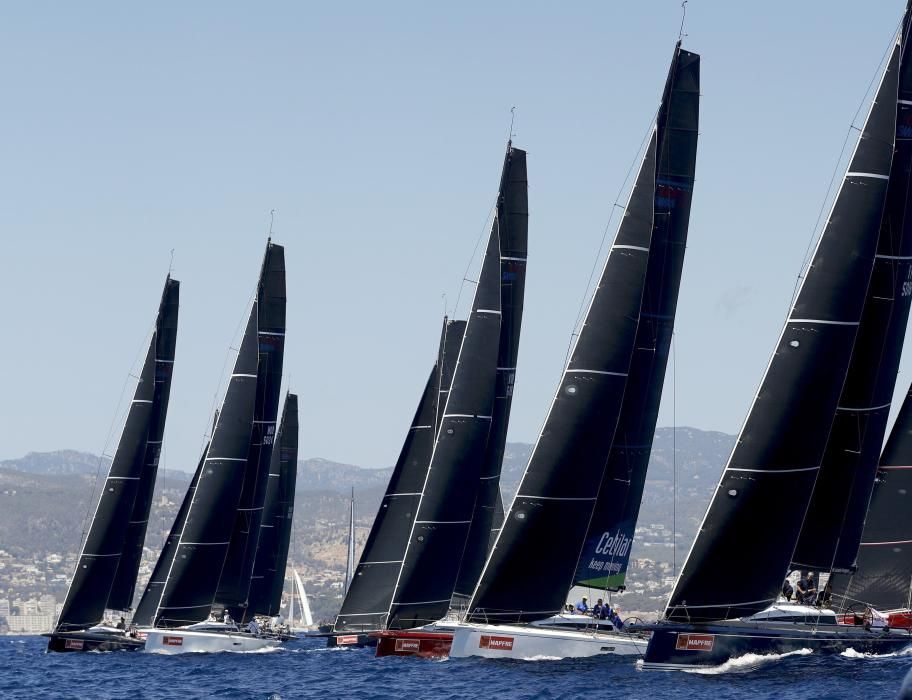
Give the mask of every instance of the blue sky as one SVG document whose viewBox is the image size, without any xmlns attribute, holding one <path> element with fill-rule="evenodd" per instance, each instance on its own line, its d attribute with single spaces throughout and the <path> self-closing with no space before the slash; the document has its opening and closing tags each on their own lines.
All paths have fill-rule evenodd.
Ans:
<svg viewBox="0 0 912 700">
<path fill-rule="evenodd" d="M 174 274 L 182 283 L 181 323 L 166 440 L 166 467 L 190 470 L 196 463 L 230 346 L 254 287 L 271 210 L 275 209 L 274 239 L 287 247 L 290 307 L 285 382 L 301 396 L 301 454 L 372 466 L 393 464 L 434 355 L 445 296 L 452 312 L 464 271 L 493 205 L 512 107 L 516 105 L 515 144 L 529 151 L 530 245 L 526 307 L 510 439 L 533 442 L 549 405 L 604 229 L 614 236 L 613 204 L 654 113 L 680 23 L 679 0 L 639 2 L 285 3 L 4 3 L 0 8 L 0 75 L 6 96 L 0 115 L 0 221 L 4 339 L 0 346 L 0 459 L 59 447 L 101 452 L 125 377 L 139 359 L 174 248 Z M 846 134 L 903 11 L 901 0 L 874 3 L 690 0 L 684 46 L 703 55 L 701 133 L 690 235 L 676 327 L 676 372 L 670 372 L 659 425 L 672 425 L 671 381 L 675 381 L 676 424 L 737 432 L 773 347 Z M 912 378 L 905 359 L 897 395 Z"/>
</svg>

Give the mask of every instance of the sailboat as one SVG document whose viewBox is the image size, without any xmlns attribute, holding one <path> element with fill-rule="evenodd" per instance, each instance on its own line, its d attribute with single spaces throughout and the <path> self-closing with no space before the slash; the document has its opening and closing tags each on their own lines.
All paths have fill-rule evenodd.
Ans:
<svg viewBox="0 0 912 700">
<path fill-rule="evenodd" d="M 912 489 L 912 388 L 910 386 L 881 456 L 854 571 L 850 574 L 833 576 L 832 600 L 855 621 L 856 617 L 872 625 L 879 621 L 893 629 L 912 627 L 912 511 L 909 507 L 908 497 Z M 907 255 L 905 264 L 912 270 L 912 256 Z"/>
<path fill-rule="evenodd" d="M 290 582 L 289 599 L 289 607 L 288 624 L 292 632 L 310 629 L 314 627 L 314 622 L 309 602 L 303 582 L 293 564 L 290 568 L 292 574 L 289 578 Z M 298 599 L 301 611 L 300 618 L 296 619 L 295 614 L 295 597 Z"/>
<path fill-rule="evenodd" d="M 455 627 L 450 655 L 500 658 L 579 657 L 606 654 L 638 654 L 645 650 L 645 637 L 617 631 L 611 621 L 561 613 L 569 590 L 575 584 L 621 587 L 639 505 L 666 368 L 682 270 L 694 179 L 699 107 L 699 55 L 682 49 L 679 41 L 675 48 L 656 121 L 621 223 L 535 448 L 462 623 Z"/>
<path fill-rule="evenodd" d="M 469 474 L 457 485 L 464 495 L 472 495 L 474 506 L 460 500 L 460 518 L 469 531 L 454 536 L 457 572 L 448 571 L 446 585 L 434 594 L 437 619 L 445 617 L 451 598 L 459 598 L 461 582 L 477 577 L 478 557 L 487 555 L 494 530 L 499 528 L 498 511 L 502 520 L 499 481 L 518 355 L 527 250 L 528 200 L 525 152 L 508 142 L 502 171 L 495 218 L 485 260 L 490 277 L 499 272 L 499 281 L 489 283 L 499 287 L 499 310 L 491 304 L 490 313 L 501 318 L 496 338 L 497 354 L 492 382 L 481 387 L 492 391 L 490 424 L 474 487 Z M 449 416 L 447 405 L 468 322 L 444 318 L 436 364 L 430 374 L 385 495 L 370 532 L 348 592 L 334 624 L 329 644 L 375 645 L 378 639 L 369 633 L 386 630 L 411 536 L 424 538 L 424 534 L 413 532 L 415 516 L 429 484 L 431 492 L 440 487 L 427 481 L 441 426 Z M 447 443 L 476 440 L 473 434 L 447 425 Z M 436 465 L 437 471 L 461 469 L 461 456 Z M 466 354 L 462 363 L 475 363 L 475 358 Z M 419 574 L 409 570 L 406 581 Z"/>
<path fill-rule="evenodd" d="M 851 567 L 861 539 L 862 523 L 874 477 L 909 310 L 907 280 L 895 273 L 909 261 L 897 252 L 905 249 L 910 160 L 908 147 L 897 148 L 897 139 L 906 138 L 904 122 L 910 103 L 905 87 L 911 79 L 912 54 L 909 50 L 910 6 L 907 10 L 841 186 L 753 404 L 666 607 L 663 620 L 640 628 L 652 632 L 643 667 L 665 670 L 718 664 L 744 654 L 775 654 L 804 649 L 821 652 L 891 653 L 912 643 L 909 632 L 844 624 L 833 609 L 777 600 L 783 579 L 790 570 L 840 571 Z"/>
<path fill-rule="evenodd" d="M 280 644 L 283 635 L 259 633 L 255 622 L 243 633 L 237 625 L 253 619 L 255 611 L 250 607 L 250 593 L 270 473 L 281 473 L 281 449 L 278 472 L 272 465 L 285 329 L 285 281 L 284 248 L 268 241 L 258 286 L 232 373 L 210 439 L 180 513 L 138 610 L 144 613 L 137 624 L 151 624 L 138 632 L 146 637 L 146 652 L 177 653 L 191 651 L 252 650 Z M 291 451 L 297 450 L 296 400 L 290 395 L 289 434 L 294 433 Z"/>
<path fill-rule="evenodd" d="M 142 640 L 128 633 L 125 617 L 117 624 L 102 622 L 106 609 L 129 615 L 135 587 L 156 478 L 166 418 L 175 353 L 179 300 L 179 282 L 168 275 L 166 279 L 153 333 L 117 449 L 114 456 L 55 629 L 49 634 L 48 651 L 87 651 L 134 650 L 142 647 Z"/>
</svg>

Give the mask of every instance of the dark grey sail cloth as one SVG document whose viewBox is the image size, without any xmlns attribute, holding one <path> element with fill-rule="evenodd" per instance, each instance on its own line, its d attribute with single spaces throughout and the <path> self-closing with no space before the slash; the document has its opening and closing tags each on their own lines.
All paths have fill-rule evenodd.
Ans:
<svg viewBox="0 0 912 700">
<path fill-rule="evenodd" d="M 899 67 L 899 99 L 897 106 L 896 141 L 876 257 L 850 366 L 812 498 L 792 560 L 792 569 L 850 572 L 854 568 L 887 425 L 912 299 L 912 217 L 908 216 L 912 151 L 912 53 L 909 49 L 909 14 L 907 10 L 901 35 L 901 57 Z"/>
<path fill-rule="evenodd" d="M 499 191 L 496 217 L 500 240 L 501 326 L 498 355 L 497 382 L 489 439 L 483 462 L 477 498 L 454 592 L 456 596 L 468 598 L 473 592 L 488 554 L 496 507 L 501 506 L 499 486 L 515 380 L 521 327 L 526 271 L 528 232 L 528 187 L 525 151 L 513 147 L 508 142 Z"/>
<path fill-rule="evenodd" d="M 498 227 L 494 226 L 489 239 L 470 314 L 468 318 L 449 393 L 441 414 L 440 427 L 427 475 L 422 487 L 415 521 L 411 532 L 389 611 L 387 627 L 391 629 L 407 629 L 439 620 L 447 613 L 471 522 L 484 455 L 489 435 L 496 384 L 496 374 L 500 328 L 500 255 Z"/>
<path fill-rule="evenodd" d="M 257 305 L 255 301 L 251 311 L 238 355 L 215 426 L 203 468 L 186 517 L 154 620 L 156 627 L 174 627 L 204 620 L 210 612 L 233 529 L 244 478 L 252 428 L 257 386 Z"/>
<path fill-rule="evenodd" d="M 138 481 L 142 471 L 154 393 L 155 359 L 155 336 L 150 344 L 111 466 L 103 485 L 98 503 L 56 626 L 55 631 L 81 630 L 95 625 L 102 619 L 124 544 L 124 533 L 131 514 Z"/>
<path fill-rule="evenodd" d="M 760 612 L 776 600 L 789 564 L 810 499 L 843 387 L 873 267 L 893 151 L 897 89 L 898 52 L 894 50 L 825 227 L 755 399 L 666 608 L 666 618 L 676 621 L 708 621 L 741 617 Z"/>
<path fill-rule="evenodd" d="M 445 404 L 466 325 L 464 321 L 445 321 L 442 328 L 437 360 L 431 372 L 364 548 L 333 628 L 337 632 L 353 632 L 376 631 L 384 628 L 396 583 L 405 553 L 417 510 L 422 487 L 426 478 L 434 445 L 439 415 L 438 404 Z"/>
<path fill-rule="evenodd" d="M 244 621 L 248 616 L 246 611 L 263 511 L 280 398 L 286 326 L 286 277 L 283 246 L 268 242 L 257 287 L 258 329 L 258 355 L 255 411 L 241 494 L 228 550 L 218 587 L 215 602 L 225 607 L 235 620 Z"/>
<path fill-rule="evenodd" d="M 286 397 L 276 443 L 279 449 L 273 449 L 256 560 L 251 585 L 248 608 L 251 614 L 274 616 L 279 614 L 293 521 L 298 449 L 298 395 L 289 393 Z"/>
<path fill-rule="evenodd" d="M 156 322 L 155 337 L 155 366 L 153 399 L 142 471 L 139 478 L 131 516 L 125 529 L 123 550 L 108 600 L 107 608 L 118 610 L 132 609 L 134 595 L 156 480 L 164 433 L 175 357 L 179 306 L 179 281 L 171 279 L 170 274 L 166 280 Z"/>
<path fill-rule="evenodd" d="M 653 228 L 639 323 L 621 411 L 592 518 L 574 578 L 576 584 L 607 590 L 623 589 L 633 538 L 639 513 L 659 410 L 671 343 L 686 246 L 695 173 L 699 114 L 700 56 L 682 49 L 679 44 L 675 49 L 657 118 L 657 147 Z"/>
<path fill-rule="evenodd" d="M 495 501 L 494 517 L 492 523 L 487 550 L 489 557 L 498 535 L 502 528 L 505 516 L 502 495 L 498 492 Z"/>
<path fill-rule="evenodd" d="M 153 626 L 156 611 L 160 603 L 163 589 L 175 555 L 182 530 L 204 465 L 209 446 L 207 442 L 188 489 L 185 494 L 173 524 L 165 541 L 147 585 L 137 605 L 132 621 L 133 625 L 139 627 Z"/>
<path fill-rule="evenodd" d="M 527 622 L 548 617 L 562 610 L 595 504 L 598 488 L 619 415 L 634 346 L 653 226 L 653 201 L 655 194 L 656 131 L 650 140 L 621 223 L 543 427 L 504 523 L 469 605 L 466 620 L 474 622 Z"/>
<path fill-rule="evenodd" d="M 840 574 L 833 577 L 833 600 L 838 606 L 848 608 L 857 603 L 871 605 L 880 610 L 909 609 L 912 605 L 912 507 L 909 502 L 912 497 L 912 387 L 910 387 L 883 452 L 879 466 L 858 555 L 856 572 L 850 576 Z"/>
</svg>

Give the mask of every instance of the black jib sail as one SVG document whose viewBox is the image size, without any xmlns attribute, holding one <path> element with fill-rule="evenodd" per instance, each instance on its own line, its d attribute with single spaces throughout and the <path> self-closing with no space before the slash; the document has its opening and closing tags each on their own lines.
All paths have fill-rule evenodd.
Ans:
<svg viewBox="0 0 912 700">
<path fill-rule="evenodd" d="M 290 393 L 286 397 L 280 425 L 276 439 L 277 449 L 273 449 L 257 555 L 251 585 L 248 608 L 251 614 L 274 616 L 279 614 L 293 520 L 297 465 L 298 441 L 298 396 Z"/>
<path fill-rule="evenodd" d="M 165 284 L 155 331 L 155 372 L 152 410 L 143 469 L 139 480 L 131 517 L 126 528 L 123 551 L 108 601 L 108 608 L 119 610 L 132 609 L 134 595 L 142 554 L 161 452 L 175 356 L 179 302 L 179 282 L 169 277 Z"/>
<path fill-rule="evenodd" d="M 672 336 L 686 245 L 694 181 L 698 133 L 700 73 L 700 57 L 677 46 L 657 119 L 658 144 L 656 160 L 654 223 L 639 323 L 622 407 L 592 519 L 575 575 L 575 583 L 604 590 L 618 590 L 624 587 L 631 546 L 639 513 L 659 410 Z"/>
<path fill-rule="evenodd" d="M 352 581 L 334 625 L 334 632 L 358 632 L 378 630 L 384 627 L 401 565 L 404 558 L 434 446 L 439 415 L 438 404 L 445 403 L 465 328 L 465 321 L 445 321 L 441 334 L 437 361 L 432 370 L 359 561 Z"/>
<path fill-rule="evenodd" d="M 496 507 L 502 508 L 499 485 L 516 373 L 522 316 L 526 268 L 528 233 L 528 192 L 526 152 L 512 147 L 512 143 L 508 143 L 498 197 L 496 217 L 500 241 L 501 321 L 497 374 L 497 386 L 492 415 L 490 433 L 481 473 L 478 494 L 454 593 L 467 599 L 472 593 L 488 554 Z"/>
<path fill-rule="evenodd" d="M 912 298 L 912 221 L 907 218 L 912 157 L 912 53 L 909 49 L 909 12 L 904 20 L 901 42 L 895 147 L 874 267 L 848 373 L 812 498 L 792 560 L 793 569 L 849 572 L 853 570 L 887 425 Z"/>
<path fill-rule="evenodd" d="M 847 373 L 873 267 L 893 153 L 896 115 L 898 48 L 893 51 L 847 171 L 755 399 L 669 601 L 665 616 L 672 621 L 693 622 L 736 618 L 760 612 L 775 601 L 787 570 L 812 494 Z"/>
<path fill-rule="evenodd" d="M 196 488 L 205 463 L 205 459 L 209 445 L 207 444 L 204 450 L 170 531 L 165 541 L 147 585 L 136 608 L 132 621 L 134 626 L 141 627 L 152 626 L 155 614 L 160 604 L 162 592 L 176 552 L 177 547 Z"/>
<path fill-rule="evenodd" d="M 257 294 L 258 353 L 255 412 L 241 495 L 238 504 L 234 527 L 214 603 L 223 605 L 236 620 L 243 620 L 247 618 L 248 597 L 262 518 L 280 398 L 286 324 L 286 287 L 284 247 L 268 241 L 258 283 Z"/>
<path fill-rule="evenodd" d="M 210 612 L 233 529 L 245 473 L 256 400 L 257 378 L 257 303 L 254 302 L 235 364 L 216 423 L 200 476 L 190 504 L 154 619 L 155 627 L 173 627 L 204 620 Z"/>
<path fill-rule="evenodd" d="M 909 609 L 912 605 L 912 508 L 909 501 L 912 490 L 912 387 L 910 387 L 881 457 L 857 561 L 857 570 L 851 577 L 840 575 L 834 577 L 833 600 L 847 608 L 857 603 L 869 604 L 880 610 Z"/>
<path fill-rule="evenodd" d="M 125 545 L 125 536 L 132 515 L 138 487 L 147 465 L 147 457 L 150 453 L 150 426 L 160 420 L 162 430 L 168 397 L 156 393 L 156 361 L 159 337 L 171 333 L 171 324 L 176 328 L 176 306 L 172 308 L 166 302 L 170 299 L 169 288 L 173 286 L 175 296 L 178 283 L 168 277 L 156 321 L 156 330 L 151 340 L 117 448 L 80 555 L 75 573 L 56 625 L 56 631 L 81 630 L 97 624 L 103 616 Z M 162 340 L 167 347 L 169 341 L 173 360 L 173 334 Z M 169 316 L 167 332 L 162 329 L 165 314 Z"/>
<path fill-rule="evenodd" d="M 421 488 L 416 518 L 412 528 L 389 611 L 387 627 L 391 629 L 412 628 L 438 620 L 445 615 L 449 607 L 474 508 L 483 458 L 490 429 L 496 384 L 496 374 L 500 328 L 500 253 L 498 228 L 495 224 L 489 239 L 473 303 L 458 356 L 449 394 L 441 412 L 440 427 L 427 475 Z"/>
<path fill-rule="evenodd" d="M 658 274 L 665 274 L 667 233 L 657 237 L 655 231 L 666 224 L 660 215 L 668 209 L 664 196 L 666 186 L 658 171 L 662 151 L 669 142 L 664 115 L 654 128 L 621 223 L 546 420 L 514 500 L 470 604 L 466 620 L 478 622 L 527 622 L 552 616 L 561 610 L 571 585 L 599 491 L 594 485 L 601 482 L 622 406 L 637 339 L 648 269 L 658 259 Z M 679 82 L 689 89 L 696 84 L 699 57 L 676 47 L 660 114 L 667 114 L 666 105 L 672 106 L 672 123 L 678 126 L 695 125 L 696 119 L 680 119 L 676 109 L 692 110 L 697 105 L 692 99 L 669 101 Z M 534 562 L 534 585 L 529 586 L 528 562 Z M 687 71 L 678 70 L 686 54 Z"/>
</svg>

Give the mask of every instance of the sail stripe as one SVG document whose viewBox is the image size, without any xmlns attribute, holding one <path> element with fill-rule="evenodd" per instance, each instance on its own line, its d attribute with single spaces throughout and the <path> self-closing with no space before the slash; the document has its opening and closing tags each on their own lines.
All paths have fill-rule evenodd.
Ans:
<svg viewBox="0 0 912 700">
<path fill-rule="evenodd" d="M 847 172 L 845 177 L 865 177 L 878 179 L 885 180 L 889 180 L 889 175 L 885 175 L 881 174 L 864 172 Z"/>
<path fill-rule="evenodd" d="M 837 410 L 848 412 L 866 412 L 880 410 L 891 407 L 891 402 L 890 402 L 876 406 L 866 407 L 848 407 L 838 406 Z"/>
<path fill-rule="evenodd" d="M 565 374 L 574 373 L 583 373 L 603 375 L 611 376 L 626 377 L 629 375 L 626 373 L 616 372 L 600 370 L 582 369 L 569 369 L 565 370 Z"/>
<path fill-rule="evenodd" d="M 542 496 L 522 494 L 517 494 L 516 499 L 522 498 L 538 500 L 557 501 L 573 501 L 590 502 L 598 499 L 595 497 L 558 497 Z"/>
<path fill-rule="evenodd" d="M 462 414 L 444 414 L 443 418 L 475 418 L 485 420 L 491 420 L 493 416 L 489 415 L 484 415 Z"/>
<path fill-rule="evenodd" d="M 779 474 L 786 473 L 805 472 L 819 470 L 819 466 L 812 467 L 791 469 L 761 469 L 739 468 L 730 467 L 726 469 L 726 472 L 739 472 L 762 473 L 768 473 Z"/>
<path fill-rule="evenodd" d="M 831 325 L 850 326 L 859 326 L 859 321 L 841 321 L 822 319 L 813 319 L 801 318 L 799 319 L 789 319 L 787 323 L 811 323 Z"/>
<path fill-rule="evenodd" d="M 256 374 L 246 373 L 235 373 L 230 376 L 233 378 L 239 377 L 246 378 L 252 378 L 256 379 L 257 375 Z"/>
<path fill-rule="evenodd" d="M 886 545 L 907 544 L 912 543 L 912 540 L 900 540 L 896 541 L 870 542 L 862 542 L 861 545 L 864 546 L 877 546 Z"/>
<path fill-rule="evenodd" d="M 618 249 L 633 250 L 643 252 L 650 252 L 648 247 L 632 245 L 622 244 L 616 244 L 612 246 L 612 250 Z"/>
</svg>

